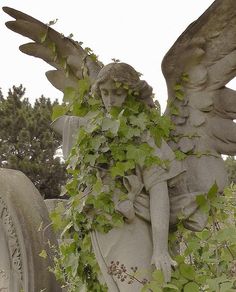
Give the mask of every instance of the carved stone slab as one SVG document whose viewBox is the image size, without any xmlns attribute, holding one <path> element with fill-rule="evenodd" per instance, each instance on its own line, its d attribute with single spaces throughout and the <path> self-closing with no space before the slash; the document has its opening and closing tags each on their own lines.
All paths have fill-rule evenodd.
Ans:
<svg viewBox="0 0 236 292">
<path fill-rule="evenodd" d="M 28 292 L 37 292 L 41 291 L 48 292 L 60 292 L 61 288 L 56 282 L 54 275 L 47 268 L 52 265 L 52 254 L 48 242 L 52 245 L 56 245 L 56 239 L 50 227 L 50 222 L 46 206 L 42 198 L 37 190 L 28 178 L 22 172 L 6 169 L 0 169 L 0 292 L 17 292 L 21 291 Z M 43 249 L 48 255 L 46 259 L 39 256 Z"/>
</svg>

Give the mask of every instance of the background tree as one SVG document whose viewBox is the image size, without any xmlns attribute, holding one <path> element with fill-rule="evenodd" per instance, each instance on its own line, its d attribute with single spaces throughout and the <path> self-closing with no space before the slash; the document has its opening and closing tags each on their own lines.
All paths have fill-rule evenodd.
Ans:
<svg viewBox="0 0 236 292">
<path fill-rule="evenodd" d="M 44 198 L 51 198 L 59 196 L 60 192 L 60 188 L 65 182 L 65 173 L 64 164 L 60 161 L 60 157 L 55 157 L 56 150 L 60 147 L 61 141 L 60 137 L 52 131 L 50 125 L 53 106 L 59 102 L 52 102 L 43 96 L 36 100 L 35 104 L 32 106 L 28 99 L 24 97 L 25 89 L 21 86 L 18 87 L 14 86 L 9 91 L 6 99 L 0 91 L 0 122 L 1 126 L 0 131 L 0 167 L 9 168 L 19 170 L 26 174 L 31 180 Z"/>
<path fill-rule="evenodd" d="M 228 156 L 225 161 L 226 168 L 228 173 L 229 178 L 229 182 L 232 183 L 232 181 L 235 185 L 236 183 L 236 161 L 234 156 Z"/>
</svg>

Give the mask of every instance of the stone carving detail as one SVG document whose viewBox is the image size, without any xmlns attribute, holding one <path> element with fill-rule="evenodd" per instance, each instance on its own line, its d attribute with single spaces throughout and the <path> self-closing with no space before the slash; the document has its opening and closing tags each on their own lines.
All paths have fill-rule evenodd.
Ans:
<svg viewBox="0 0 236 292">
<path fill-rule="evenodd" d="M 0 197 L 0 219 L 2 223 L 4 232 L 6 237 L 7 243 L 9 250 L 9 254 L 11 263 L 11 267 L 16 271 L 20 280 L 23 281 L 23 271 L 22 269 L 23 263 L 22 259 L 20 246 L 13 220 L 8 209 L 7 205 L 1 196 Z M 6 278 L 7 276 L 3 270 L 0 274 L 2 278 Z"/>
<path fill-rule="evenodd" d="M 9 279 L 9 278 L 6 272 L 4 272 L 6 271 L 1 269 L 0 272 L 0 292 L 10 292 L 9 289 L 8 285 Z"/>
<path fill-rule="evenodd" d="M 47 209 L 42 197 L 29 179 L 21 172 L 8 169 L 0 169 L 0 292 L 37 292 L 41 291 L 50 292 L 58 292 L 62 290 L 57 282 L 54 275 L 47 270 L 52 266 L 52 255 L 48 242 L 56 246 L 57 242 L 54 234 L 50 226 L 50 222 Z M 48 256 L 46 260 L 38 255 L 45 249 Z M 39 226 L 42 226 L 42 231 L 38 230 Z"/>
</svg>

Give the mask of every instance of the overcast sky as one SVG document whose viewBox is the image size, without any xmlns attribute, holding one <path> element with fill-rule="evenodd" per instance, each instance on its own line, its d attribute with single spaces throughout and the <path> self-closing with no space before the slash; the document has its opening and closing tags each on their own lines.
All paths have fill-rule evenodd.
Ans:
<svg viewBox="0 0 236 292">
<path fill-rule="evenodd" d="M 161 72 L 161 60 L 177 38 L 185 29 L 188 25 L 199 17 L 214 1 L 210 0 L 119 0 L 83 0 L 69 1 L 43 0 L 39 1 L 25 0 L 1 0 L 2 6 L 8 6 L 22 11 L 42 21 L 47 23 L 51 20 L 59 18 L 54 28 L 65 35 L 73 34 L 75 40 L 83 42 L 85 46 L 92 48 L 102 62 L 106 64 L 110 62 L 113 57 L 131 65 L 138 71 L 143 73 L 143 77 L 154 89 L 155 93 L 164 111 L 167 97 L 165 82 Z M 26 89 L 26 95 L 32 101 L 42 94 L 53 99 L 62 98 L 62 94 L 48 82 L 44 74 L 51 67 L 41 60 L 25 55 L 18 50 L 18 46 L 28 41 L 23 37 L 12 32 L 5 27 L 4 23 L 12 18 L 0 11 L 0 34 L 1 38 L 0 57 L 1 70 L 0 75 L 0 86 L 5 94 L 11 85 L 18 85 L 22 83 Z"/>
</svg>

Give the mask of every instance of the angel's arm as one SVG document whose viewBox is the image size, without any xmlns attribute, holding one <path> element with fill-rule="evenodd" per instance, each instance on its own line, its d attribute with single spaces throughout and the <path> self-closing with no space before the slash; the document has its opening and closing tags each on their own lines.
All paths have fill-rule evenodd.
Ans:
<svg viewBox="0 0 236 292">
<path fill-rule="evenodd" d="M 157 269 L 161 269 L 163 273 L 166 282 L 170 281 L 171 275 L 171 265 L 174 265 L 174 261 L 171 258 L 168 251 L 168 244 L 169 222 L 170 210 L 167 184 L 166 180 L 162 182 L 158 183 L 153 186 L 149 189 L 150 201 L 150 212 L 152 229 L 153 243 L 153 251 L 152 262 L 156 267 Z"/>
<path fill-rule="evenodd" d="M 149 190 L 150 196 L 150 212 L 152 225 L 153 243 L 153 254 L 157 254 L 164 251 L 167 251 L 168 247 L 167 246 L 168 241 L 169 223 L 169 217 L 170 211 L 167 184 L 165 181 L 155 185 Z"/>
<path fill-rule="evenodd" d="M 69 116 L 65 115 L 56 119 L 51 125 L 52 129 L 56 132 L 62 136 L 63 144 L 62 142 L 62 147 L 64 159 L 68 159 L 70 152 L 74 145 L 76 140 L 76 134 L 77 134 L 80 127 L 83 126 L 86 121 L 83 118 L 75 116 Z"/>
</svg>

